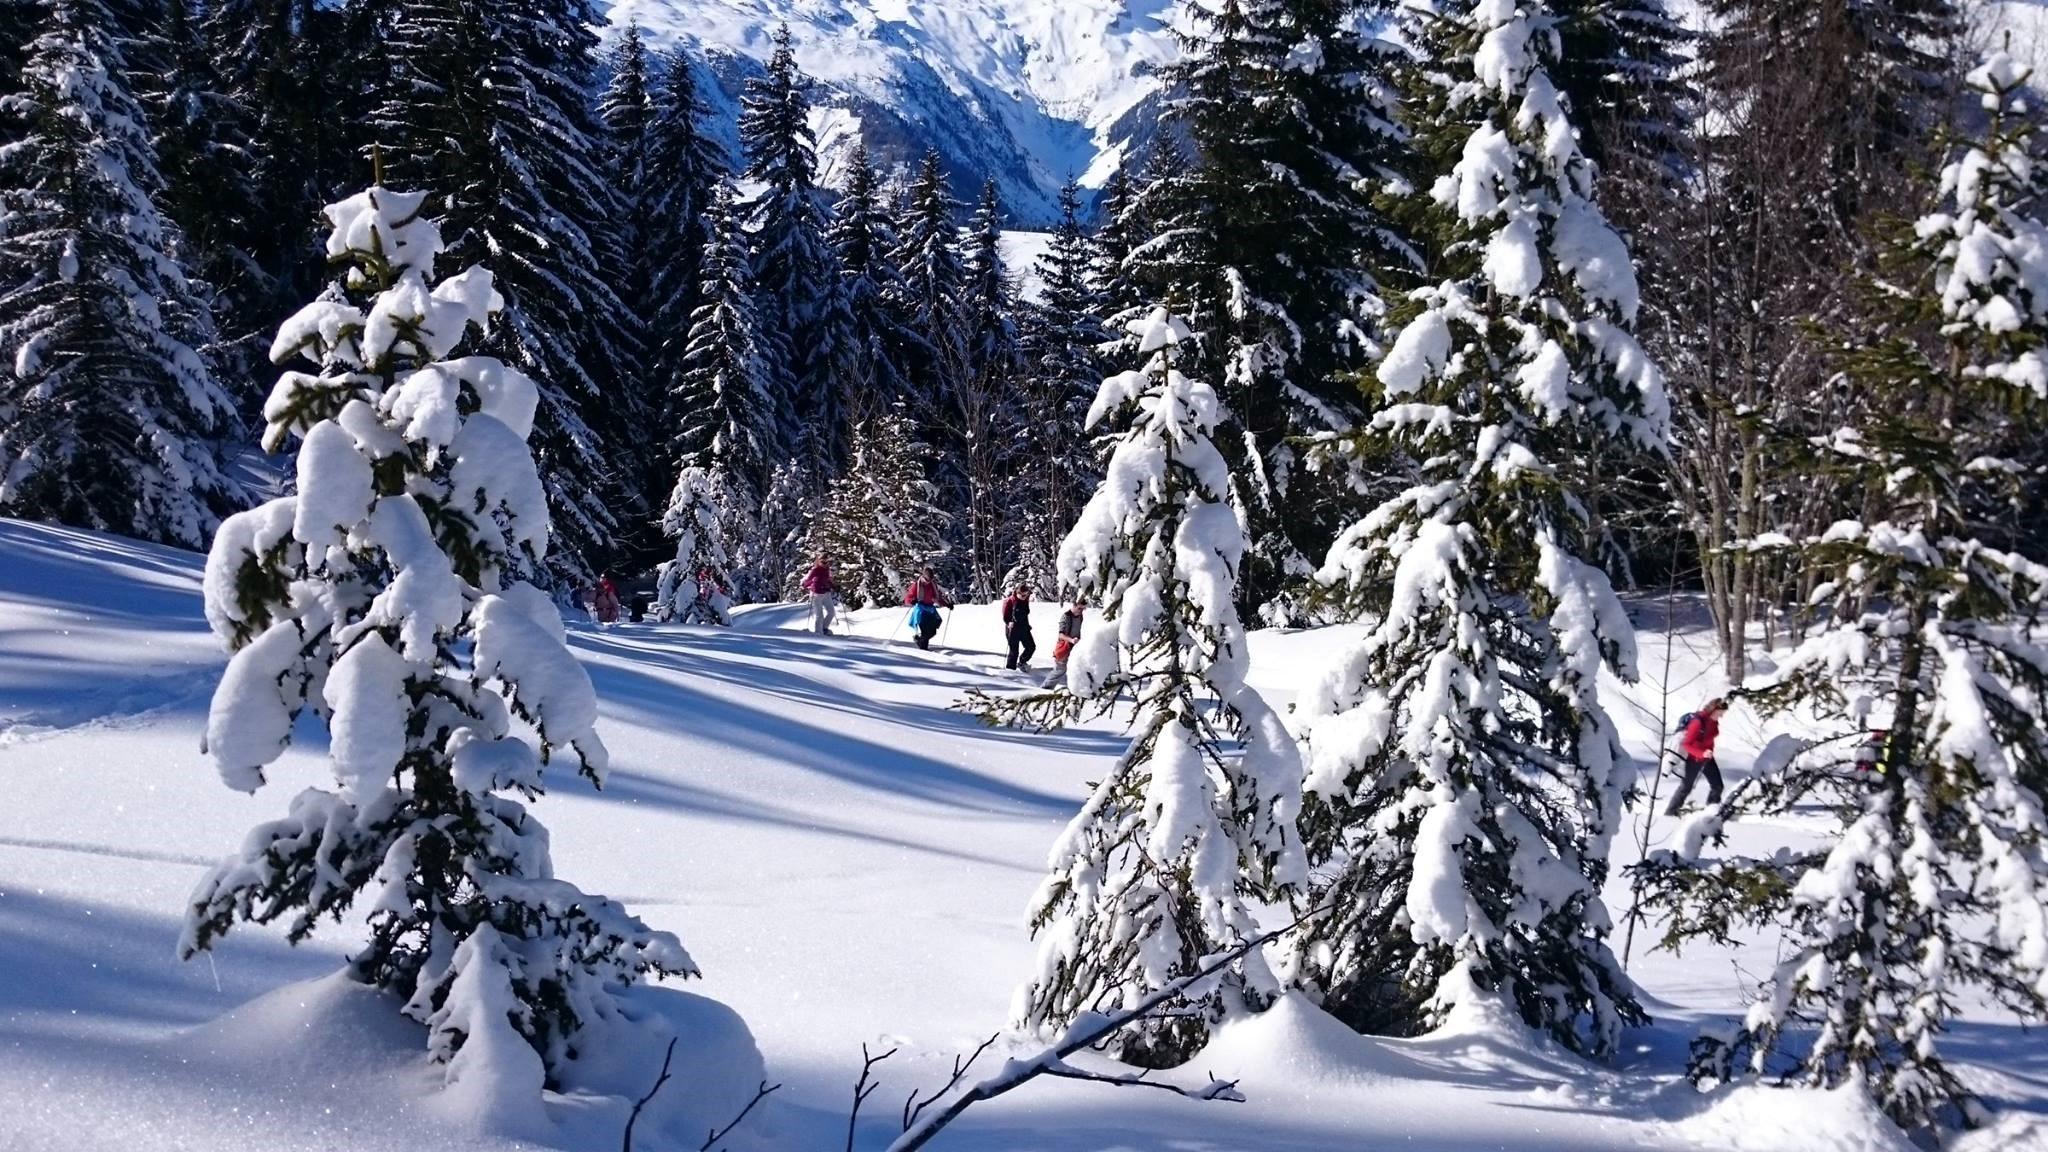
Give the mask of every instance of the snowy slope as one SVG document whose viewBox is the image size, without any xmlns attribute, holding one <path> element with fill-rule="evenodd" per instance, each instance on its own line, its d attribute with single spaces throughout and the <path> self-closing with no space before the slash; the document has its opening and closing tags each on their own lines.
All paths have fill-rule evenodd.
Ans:
<svg viewBox="0 0 2048 1152">
<path fill-rule="evenodd" d="M 1057 188 L 1070 176 L 1097 187 L 1114 166 L 1117 149 L 1146 123 L 1146 102 L 1157 86 L 1152 73 L 1174 53 L 1165 25 L 1178 0 L 614 0 L 610 12 L 614 26 L 637 20 L 656 44 L 684 43 L 705 57 L 724 94 L 723 111 L 732 117 L 743 77 L 758 72 L 778 21 L 790 24 L 799 63 L 821 86 L 817 122 L 828 182 L 857 130 L 884 164 L 906 164 L 929 146 L 940 150 L 963 198 L 985 176 L 996 177 L 1014 220 L 1029 226 L 1052 221 Z"/>
<path fill-rule="evenodd" d="M 646 626 L 571 630 L 600 696 L 614 775 L 602 794 L 568 781 L 537 804 L 562 876 L 616 897 L 687 944 L 706 977 L 635 997 L 679 1031 L 678 1076 L 635 1141 L 642 1152 L 694 1149 L 765 1077 L 783 1086 L 726 1146 L 736 1152 L 807 1152 L 844 1146 L 845 1108 L 863 1045 L 896 1049 L 862 1124 L 860 1149 L 884 1145 L 905 1092 L 942 1083 L 952 1057 L 999 1029 L 1033 952 L 1022 919 L 1052 838 L 1121 743 L 1111 729 L 1037 735 L 987 729 L 951 707 L 967 689 L 1021 684 L 1000 671 L 994 606 L 961 608 L 942 635 L 948 651 L 920 653 L 903 641 L 900 608 L 856 613 L 846 636 L 809 637 L 795 607 L 745 609 L 733 630 Z M 320 771 L 302 750 L 254 797 L 225 790 L 197 748 L 207 696 L 221 663 L 199 615 L 199 557 L 73 531 L 0 520 L 0 1118 L 0 1148 L 8 1151 L 618 1148 L 627 1092 L 652 1084 L 658 1053 L 606 1049 L 590 1083 L 551 1097 L 545 1126 L 510 1133 L 492 1118 L 446 1114 L 421 1055 L 421 1032 L 378 995 L 329 979 L 361 928 L 328 924 L 297 949 L 268 932 L 238 930 L 211 961 L 173 958 L 180 906 L 203 868 Z M 1074 1083 L 1036 1084 L 970 1115 L 936 1147 L 973 1152 L 1049 1149 L 1464 1150 L 1746 1149 L 1791 1152 L 1906 1152 L 1852 1096 L 1753 1089 L 1701 1095 L 1677 1079 L 1689 1035 L 1738 1007 L 1742 976 L 1768 963 L 1772 944 L 1672 958 L 1638 943 L 1632 967 L 1661 1023 L 1634 1033 L 1618 1066 L 1598 1068 L 1472 1019 L 1420 1041 L 1358 1038 L 1299 1001 L 1231 1027 L 1180 1078 L 1240 1077 L 1247 1104 L 1211 1104 Z M 2015 1112 L 2000 1129 L 1955 1141 L 1966 1152 L 2048 1149 L 2048 1052 L 2016 1028 L 1989 1016 L 1965 1022 L 1951 1041 L 1968 1077 Z M 1254 682 L 1282 703 L 1354 630 L 1254 634 Z M 1673 685 L 1672 714 L 1718 688 L 1709 640 L 1682 616 L 1670 645 L 1648 636 L 1646 669 Z M 1657 692 L 1637 690 L 1617 704 L 1630 741 L 1646 753 L 1669 720 Z M 1767 733 L 1739 712 L 1726 727 L 1724 761 L 1738 776 Z M 1792 840 L 1796 822 L 1752 834 Z M 1661 818 L 1650 829 L 1653 846 L 1674 830 Z"/>
</svg>

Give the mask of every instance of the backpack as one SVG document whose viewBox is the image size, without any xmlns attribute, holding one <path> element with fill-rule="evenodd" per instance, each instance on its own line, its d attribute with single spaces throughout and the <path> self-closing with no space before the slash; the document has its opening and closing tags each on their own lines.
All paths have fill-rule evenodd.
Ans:
<svg viewBox="0 0 2048 1152">
<path fill-rule="evenodd" d="M 1673 734 L 1682 736 L 1688 731 L 1694 719 L 1698 716 L 1698 712 L 1686 712 L 1678 720 Z"/>
</svg>

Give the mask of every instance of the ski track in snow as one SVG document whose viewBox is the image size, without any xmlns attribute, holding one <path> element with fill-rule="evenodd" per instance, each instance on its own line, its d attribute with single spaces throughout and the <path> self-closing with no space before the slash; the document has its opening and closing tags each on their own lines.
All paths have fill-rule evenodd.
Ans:
<svg viewBox="0 0 2048 1152">
<path fill-rule="evenodd" d="M 633 1000 L 686 1036 L 669 1119 L 635 1142 L 642 1150 L 691 1149 L 753 1090 L 750 1030 L 777 1091 L 724 1146 L 738 1152 L 840 1149 L 861 1046 L 897 1047 L 862 1118 L 859 1148 L 886 1145 L 904 1093 L 942 1084 L 953 1059 L 1001 1028 L 1033 950 L 1023 918 L 1053 839 L 1125 739 L 1116 720 L 1045 735 L 991 729 L 953 706 L 968 691 L 1034 687 L 1050 664 L 1022 676 L 1004 671 L 994 605 L 957 608 L 936 651 L 915 649 L 896 606 L 842 614 L 842 635 L 807 636 L 801 606 L 743 609 L 734 628 L 571 625 L 572 645 L 594 677 L 614 767 L 602 792 L 560 775 L 532 811 L 550 828 L 558 872 L 679 934 L 706 975 Z M 10 1152 L 184 1149 L 615 1149 L 625 1104 L 583 1091 L 550 1096 L 550 1131 L 511 1134 L 437 1110 L 419 1030 L 378 994 L 328 979 L 363 932 L 353 916 L 291 948 L 277 929 L 239 927 L 210 957 L 180 964 L 173 955 L 184 900 L 203 868 L 323 774 L 324 734 L 313 723 L 253 797 L 224 789 L 198 748 L 206 701 L 224 658 L 200 617 L 197 556 L 64 529 L 0 522 L 0 947 L 0 1147 Z M 1470 1028 L 1407 1041 L 1356 1036 L 1298 999 L 1223 1029 L 1207 1053 L 1167 1078 L 1198 1085 L 1207 1073 L 1240 1080 L 1247 1104 L 1207 1103 L 1070 1082 L 1038 1083 L 969 1113 L 937 1146 L 969 1152 L 1045 1149 L 1245 1150 L 1686 1149 L 1899 1152 L 1908 1147 L 1851 1095 L 1748 1087 L 1702 1095 L 1679 1078 L 1690 1036 L 1740 1009 L 1746 976 L 1768 970 L 1774 941 L 1677 957 L 1651 950 L 1654 924 L 1640 930 L 1630 967 L 1659 1023 L 1634 1032 L 1614 1066 L 1593 1066 L 1536 1041 Z M 1980 1012 L 1947 1041 L 1972 1083 L 2011 1110 L 1997 1128 L 1953 1141 L 1964 1152 L 2048 1150 L 2048 1049 L 2005 1019 Z M 1675 717 L 1722 687 L 1706 635 L 1680 630 L 1672 647 L 1672 700 L 1660 700 L 1662 604 L 1635 602 L 1648 687 L 1604 686 L 1630 747 L 1647 758 Z M 1254 633 L 1252 682 L 1281 707 L 1358 629 Z M 1770 733 L 1738 709 L 1722 737 L 1731 787 Z M 593 1053 L 626 1083 L 652 1083 L 659 1052 Z M 1808 834 L 1797 817 L 1737 834 L 1786 842 Z M 1617 921 L 1628 907 L 1625 879 L 1607 888 Z M 1620 838 L 1618 866 L 1635 853 L 1633 828 Z M 1049 645 L 1054 608 L 1034 614 Z M 1652 848 L 1677 828 L 1659 817 Z"/>
</svg>

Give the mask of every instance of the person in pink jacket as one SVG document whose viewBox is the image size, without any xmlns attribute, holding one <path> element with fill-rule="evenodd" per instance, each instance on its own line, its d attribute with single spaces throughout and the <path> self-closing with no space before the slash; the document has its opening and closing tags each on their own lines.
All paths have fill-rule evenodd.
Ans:
<svg viewBox="0 0 2048 1152">
<path fill-rule="evenodd" d="M 802 587 L 810 596 L 812 630 L 818 634 L 828 634 L 836 613 L 837 590 L 826 556 L 820 555 L 802 582 Z"/>
</svg>

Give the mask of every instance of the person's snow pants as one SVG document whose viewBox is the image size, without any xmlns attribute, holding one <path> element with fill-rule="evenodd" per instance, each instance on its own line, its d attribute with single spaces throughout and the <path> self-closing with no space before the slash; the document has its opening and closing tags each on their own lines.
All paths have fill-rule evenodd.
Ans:
<svg viewBox="0 0 2048 1152">
<path fill-rule="evenodd" d="M 911 624 L 919 648 L 927 648 L 931 639 L 940 629 L 942 622 L 940 612 L 932 605 L 920 604 L 913 607 Z"/>
<path fill-rule="evenodd" d="M 835 592 L 815 592 L 810 595 L 811 619 L 811 627 L 814 632 L 820 634 L 828 633 L 835 617 L 837 597 Z"/>
<path fill-rule="evenodd" d="M 1708 788 L 1707 804 L 1712 805 L 1720 804 L 1723 790 L 1723 781 L 1717 761 L 1713 758 L 1698 758 L 1686 757 L 1678 788 L 1666 809 L 1667 815 L 1675 815 L 1680 812 L 1699 777 L 1704 773 Z"/>
<path fill-rule="evenodd" d="M 1027 665 L 1034 654 L 1036 649 L 1034 637 L 1028 628 L 1013 628 L 1007 630 L 1008 650 L 1008 660 L 1006 666 L 1012 670 Z"/>
</svg>

